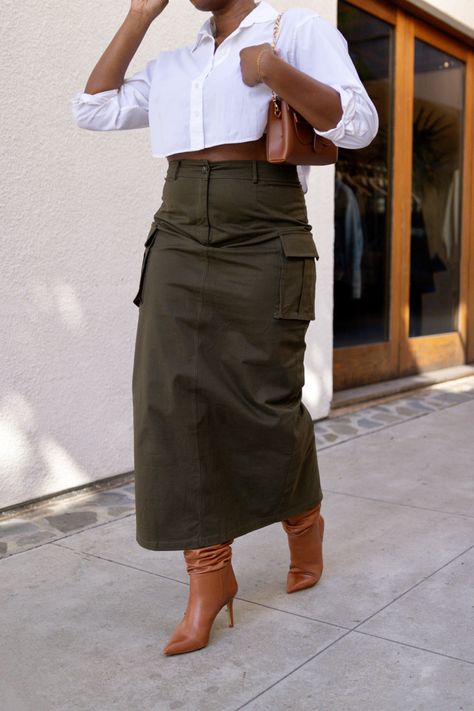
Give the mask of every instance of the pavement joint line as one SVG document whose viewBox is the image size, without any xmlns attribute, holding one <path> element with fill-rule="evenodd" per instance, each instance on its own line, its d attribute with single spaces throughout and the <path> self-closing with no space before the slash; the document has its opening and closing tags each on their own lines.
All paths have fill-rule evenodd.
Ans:
<svg viewBox="0 0 474 711">
<path fill-rule="evenodd" d="M 301 663 L 289 672 L 260 692 L 241 705 L 234 709 L 233 711 L 239 711 L 266 693 L 271 689 L 279 684 L 318 656 L 343 639 L 351 633 L 352 629 L 347 631 L 347 632 L 331 642 L 316 653 Z"/>
<path fill-rule="evenodd" d="M 454 661 L 461 662 L 469 664 L 474 665 L 474 661 L 467 659 L 458 657 L 432 649 L 421 647 L 420 646 L 403 641 L 390 638 L 359 630 L 353 629 L 351 632 L 377 638 L 392 643 L 412 648 L 440 656 L 450 659 Z"/>
<path fill-rule="evenodd" d="M 370 615 L 355 626 L 351 631 L 358 631 L 358 628 L 392 605 L 413 590 L 428 580 L 455 561 L 474 548 L 474 544 L 461 552 L 429 574 L 425 576 L 404 591 L 398 595 L 385 605 L 375 612 Z"/>
<path fill-rule="evenodd" d="M 261 696 L 280 683 L 317 657 L 342 639 L 353 633 L 363 634 L 381 639 L 390 643 L 412 648 L 456 661 L 474 665 L 472 661 L 450 655 L 426 648 L 416 646 L 409 643 L 380 636 L 359 630 L 359 627 L 414 589 L 473 548 L 473 544 L 466 549 L 444 564 L 430 574 L 426 576 L 396 597 L 373 614 L 369 616 L 325 647 L 266 688 L 238 707 L 233 711 L 239 711 L 247 706 Z"/>
<path fill-rule="evenodd" d="M 318 442 L 318 452 L 333 448 L 337 446 L 341 446 L 351 441 L 362 437 L 366 437 L 387 429 L 394 429 L 410 421 L 438 413 L 438 412 L 462 406 L 468 402 L 472 402 L 473 398 L 471 398 L 462 402 L 449 404 L 444 407 L 438 408 L 424 412 L 417 413 L 412 416 L 407 416 L 403 419 L 397 422 L 388 423 L 379 427 L 375 427 L 363 432 L 358 433 L 353 435 L 349 435 L 341 441 L 326 444 Z"/>
<path fill-rule="evenodd" d="M 235 599 L 241 601 L 278 612 L 314 622 L 328 626 L 334 627 L 341 629 L 346 630 L 350 632 L 353 628 L 340 624 L 316 618 L 296 612 L 294 612 L 275 607 L 274 606 L 240 597 L 236 595 Z"/>
<path fill-rule="evenodd" d="M 425 507 L 413 504 L 407 504 L 399 502 L 395 502 L 377 498 L 375 497 L 364 496 L 347 492 L 343 492 L 330 489 L 323 487 L 323 493 L 329 493 L 342 496 L 347 496 L 364 500 L 377 502 L 397 506 L 438 513 L 470 519 L 474 519 L 474 514 L 470 515 L 470 514 L 446 511 L 441 509 L 437 509 L 429 507 Z"/>
<path fill-rule="evenodd" d="M 44 544 L 46 546 L 50 546 L 52 545 L 67 550 L 80 557 L 87 557 L 97 559 L 123 567 L 147 574 L 167 580 L 189 586 L 188 582 L 177 579 L 135 566 L 131 564 L 116 560 L 107 558 L 94 553 L 86 552 L 88 551 L 77 550 L 56 541 L 51 541 Z"/>
<path fill-rule="evenodd" d="M 172 582 L 176 582 L 189 587 L 189 582 L 180 580 L 129 564 L 104 557 L 97 554 L 77 550 L 56 542 L 51 542 L 43 545 L 54 545 L 58 547 L 63 548 L 81 557 L 89 557 L 94 558 L 144 573 L 147 573 L 156 577 L 162 578 Z M 236 595 L 234 599 L 237 600 L 269 609 L 278 612 L 298 617 L 329 626 L 350 631 L 353 629 L 341 624 L 326 621 L 319 618 L 315 618 L 299 613 L 293 612 L 255 601 L 244 598 Z"/>
<path fill-rule="evenodd" d="M 353 632 L 382 639 L 392 643 L 410 647 L 459 661 L 474 665 L 474 662 L 463 658 L 455 657 L 451 655 L 390 638 L 359 630 L 360 626 L 395 602 L 423 582 L 428 579 L 474 547 L 474 545 L 469 547 L 429 575 L 419 581 L 374 613 L 353 627 L 331 622 L 292 611 L 286 610 L 236 595 L 235 599 L 252 605 L 256 605 L 279 613 L 286 614 L 320 624 L 345 630 L 349 633 Z M 57 542 L 52 542 L 44 545 L 54 545 L 65 549 L 81 557 L 90 557 L 152 575 L 172 582 L 176 582 L 189 587 L 189 583 L 178 579 L 156 573 L 156 572 L 111 559 L 92 553 L 76 550 Z"/>
<path fill-rule="evenodd" d="M 279 680 L 235 710 L 238 711 L 250 703 L 303 666 L 338 641 L 353 632 L 364 635 L 379 638 L 391 643 L 409 647 L 451 659 L 457 661 L 474 665 L 473 661 L 451 655 L 427 648 L 421 647 L 405 642 L 363 631 L 358 629 L 362 625 L 385 609 L 389 607 L 395 602 L 433 576 L 469 551 L 474 548 L 473 544 L 438 568 L 434 571 L 417 582 L 409 588 L 397 596 L 388 603 L 353 627 L 349 628 L 335 623 L 331 623 L 313 618 L 307 618 L 309 619 L 327 624 L 347 630 L 347 633 L 338 638 L 322 650 L 301 664 L 288 674 L 284 676 Z M 296 616 L 307 617 L 293 613 L 290 613 Z"/>
<path fill-rule="evenodd" d="M 420 580 L 377 611 L 363 620 L 354 627 L 350 628 L 304 616 L 300 614 L 278 609 L 242 598 L 235 598 L 243 601 L 268 608 L 282 613 L 300 617 L 316 622 L 347 630 L 343 634 L 315 653 L 270 685 L 238 707 L 233 711 L 240 711 L 258 698 L 283 681 L 321 654 L 353 632 L 381 639 L 390 643 L 412 648 L 456 661 L 473 665 L 474 663 L 468 660 L 414 645 L 399 640 L 395 640 L 359 630 L 359 627 L 401 598 L 409 592 L 472 549 L 474 545 L 472 545 Z M 53 541 L 42 545 L 51 545 L 65 549 L 81 557 L 87 557 L 98 558 L 107 562 L 113 563 L 175 582 L 187 585 L 182 581 L 171 578 L 143 569 L 99 556 L 95 554 L 75 550 L 57 541 Z"/>
<path fill-rule="evenodd" d="M 397 645 L 411 648 L 445 658 L 458 662 L 474 665 L 473 661 L 462 658 L 460 658 L 433 650 L 397 640 L 357 630 L 352 627 L 346 634 L 342 635 L 317 653 L 306 660 L 291 671 L 247 701 L 242 705 L 233 710 L 239 711 L 247 706 L 261 696 L 293 674 L 306 664 L 310 662 L 322 653 L 341 640 L 353 633 L 361 634 L 379 639 Z"/>
</svg>

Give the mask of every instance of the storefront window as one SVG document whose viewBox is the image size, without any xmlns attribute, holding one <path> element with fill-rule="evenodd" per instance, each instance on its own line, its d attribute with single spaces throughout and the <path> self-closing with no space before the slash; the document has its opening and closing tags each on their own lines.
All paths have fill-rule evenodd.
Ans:
<svg viewBox="0 0 474 711">
<path fill-rule="evenodd" d="M 368 147 L 356 151 L 340 148 L 335 181 L 334 309 L 334 346 L 339 347 L 383 341 L 389 338 L 390 274 L 390 166 L 392 127 L 392 87 L 393 26 L 345 2 L 339 2 L 338 26 L 348 42 L 350 54 L 365 87 L 378 110 L 380 126 L 378 135 Z"/>
<path fill-rule="evenodd" d="M 416 38 L 415 45 L 415 68 L 413 134 L 413 165 L 410 276 L 410 315 L 409 336 L 417 336 L 456 331 L 459 300 L 461 192 L 461 187 L 465 68 L 463 62 Z"/>
</svg>

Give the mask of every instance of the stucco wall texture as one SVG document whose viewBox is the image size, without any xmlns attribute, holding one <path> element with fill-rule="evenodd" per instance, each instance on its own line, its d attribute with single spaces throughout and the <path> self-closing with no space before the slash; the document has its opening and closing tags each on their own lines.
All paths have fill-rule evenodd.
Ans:
<svg viewBox="0 0 474 711">
<path fill-rule="evenodd" d="M 129 0 L 86 0 L 66 5 L 58 0 L 2 0 L 0 58 L 3 70 L 2 95 L 2 167 L 1 313 L 0 486 L 0 509 L 133 469 L 131 380 L 134 340 L 138 311 L 132 301 L 138 286 L 144 240 L 160 199 L 167 160 L 151 158 L 148 129 L 102 133 L 86 131 L 75 126 L 70 109 L 70 97 L 85 86 L 89 74 L 126 15 Z M 308 212 L 321 257 L 318 263 L 316 321 L 311 323 L 307 337 L 305 401 L 315 419 L 328 415 L 332 390 L 333 167 L 313 168 L 307 196 Z M 164 13 L 154 22 L 126 73 L 138 71 L 156 52 L 190 42 L 208 13 L 199 13 L 188 0 L 171 0 Z M 304 4 L 336 24 L 337 0 L 305 0 Z M 282 10 L 301 3 L 279 1 L 273 5 Z"/>
</svg>

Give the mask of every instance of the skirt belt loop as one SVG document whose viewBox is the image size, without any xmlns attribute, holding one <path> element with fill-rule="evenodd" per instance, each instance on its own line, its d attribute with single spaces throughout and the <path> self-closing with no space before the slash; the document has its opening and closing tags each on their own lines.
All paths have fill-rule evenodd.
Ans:
<svg viewBox="0 0 474 711">
<path fill-rule="evenodd" d="M 177 159 L 170 162 L 170 177 L 174 180 L 176 180 L 181 160 L 182 159 Z"/>
</svg>

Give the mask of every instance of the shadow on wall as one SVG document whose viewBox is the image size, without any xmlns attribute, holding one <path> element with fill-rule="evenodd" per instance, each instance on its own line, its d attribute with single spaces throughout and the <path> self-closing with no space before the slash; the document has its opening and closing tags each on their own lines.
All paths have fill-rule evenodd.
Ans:
<svg viewBox="0 0 474 711">
<path fill-rule="evenodd" d="M 0 477 L 2 481 L 2 491 L 12 493 L 18 489 L 18 478 L 23 474 L 31 479 L 33 471 L 35 476 L 35 487 L 32 493 L 32 499 L 42 494 L 39 480 L 43 471 L 48 491 L 52 493 L 78 486 L 91 480 L 87 470 L 81 466 L 61 444 L 52 437 L 42 436 L 37 437 L 35 433 L 33 410 L 27 400 L 17 392 L 4 397 L 0 414 L 0 439 L 2 443 L 2 451 L 0 457 Z M 30 499 L 26 490 L 18 500 L 0 498 L 0 509 Z"/>
<path fill-rule="evenodd" d="M 9 335 L 2 347 L 3 371 L 6 375 L 0 400 L 0 509 L 130 470 L 132 457 L 132 412 L 130 387 L 133 338 L 129 337 L 117 348 L 117 340 L 113 340 L 118 312 L 124 317 L 124 298 L 130 299 L 131 291 L 123 290 L 123 297 L 111 299 L 101 315 L 89 313 L 90 305 L 82 286 L 75 286 L 59 278 L 51 278 L 31 273 L 23 283 L 22 292 L 26 297 L 17 302 L 16 311 L 10 313 L 5 329 Z M 45 265 L 32 259 L 31 270 L 45 269 Z M 137 318 L 133 307 L 129 306 L 130 319 Z M 107 341 L 114 350 L 113 354 L 107 354 Z"/>
<path fill-rule="evenodd" d="M 44 424 L 29 396 L 18 391 L 12 390 L 4 393 L 0 402 L 0 476 L 2 484 L 0 490 L 0 509 L 28 498 L 28 488 L 23 489 L 22 482 L 27 477 L 31 482 L 32 499 L 42 491 L 41 480 L 47 481 L 47 490 L 59 490 L 76 486 L 88 480 L 87 470 L 81 466 L 60 442 L 50 435 L 41 434 Z M 26 307 L 28 312 L 34 309 L 34 321 L 30 322 L 37 336 L 40 331 L 38 313 L 48 316 L 48 326 L 40 343 L 32 336 L 23 345 L 23 354 L 27 353 L 29 363 L 28 372 L 18 373 L 24 387 L 35 390 L 35 379 L 49 378 L 51 387 L 51 404 L 54 404 L 54 391 L 57 387 L 53 379 L 55 373 L 48 373 L 41 360 L 35 357 L 47 348 L 47 331 L 60 321 L 69 333 L 75 334 L 74 339 L 78 338 L 85 327 L 85 315 L 77 292 L 71 285 L 61 281 L 52 286 L 44 281 L 30 282 L 30 297 Z M 11 338 L 18 338 L 20 329 L 12 327 Z M 51 351 L 49 364 L 55 359 Z"/>
</svg>

